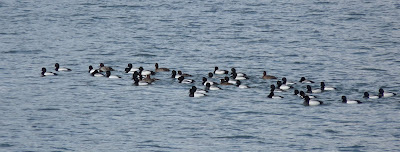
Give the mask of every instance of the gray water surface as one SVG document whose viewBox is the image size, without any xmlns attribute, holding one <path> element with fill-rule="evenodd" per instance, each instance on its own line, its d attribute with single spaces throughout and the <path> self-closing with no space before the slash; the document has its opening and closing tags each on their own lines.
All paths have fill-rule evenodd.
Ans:
<svg viewBox="0 0 400 152">
<path fill-rule="evenodd" d="M 246 1 L 164 1 L 160 0 L 148 1 L 19 1 L 5 0 L 0 3 L 0 151 L 400 151 L 400 101 L 398 96 L 373 100 L 362 99 L 363 93 L 377 94 L 380 87 L 389 92 L 399 93 L 400 81 L 400 3 L 394 0 L 380 1 L 258 1 L 254 0 Z M 326 105 L 314 107 L 305 107 L 302 100 L 292 94 L 293 90 L 276 94 L 285 97 L 280 100 L 267 99 L 269 88 L 276 80 L 260 80 L 263 70 L 280 78 L 284 77 L 293 82 L 297 81 L 303 76 L 317 82 L 311 86 L 317 87 L 322 80 L 329 86 L 335 86 L 337 90 L 315 95 Z M 207 98 L 188 98 L 188 90 L 194 85 L 202 89 L 201 78 L 212 72 L 215 66 L 228 70 L 234 66 L 239 72 L 247 73 L 250 79 L 241 82 L 254 88 L 244 90 L 231 86 L 222 86 L 223 90 L 209 92 Z M 154 64 L 192 74 L 196 84 L 180 84 L 170 77 L 170 73 L 157 73 L 154 77 L 160 80 L 149 86 L 140 87 L 134 86 L 130 75 L 122 72 L 129 62 L 136 67 L 142 66 L 146 69 L 154 70 Z M 123 77 L 118 80 L 91 77 L 87 72 L 89 64 L 98 67 L 101 62 L 118 70 L 112 73 Z M 54 65 L 57 61 L 63 67 L 71 68 L 72 72 L 58 72 L 58 76 L 39 77 L 42 66 L 54 72 Z M 344 94 L 350 99 L 360 99 L 364 104 L 352 105 L 342 104 L 340 98 Z M 294 88 L 305 91 L 305 84 L 295 84 Z"/>
</svg>

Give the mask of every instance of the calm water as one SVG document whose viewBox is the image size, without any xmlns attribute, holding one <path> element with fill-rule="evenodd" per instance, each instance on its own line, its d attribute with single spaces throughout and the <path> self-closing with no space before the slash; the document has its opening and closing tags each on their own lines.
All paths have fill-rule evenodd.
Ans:
<svg viewBox="0 0 400 152">
<path fill-rule="evenodd" d="M 320 1 L 198 1 L 189 2 L 181 0 L 169 1 L 67 1 L 22 1 L 2 0 L 0 6 L 0 151 L 400 151 L 400 96 L 375 100 L 366 100 L 361 98 L 365 90 L 375 95 L 380 87 L 388 91 L 400 93 L 400 4 L 397 0 L 373 1 L 342 1 L 338 2 Z M 150 86 L 142 87 L 133 86 L 131 76 L 122 72 L 128 63 L 152 70 L 157 61 L 161 66 L 190 73 L 197 82 L 193 84 L 201 88 L 200 79 L 218 65 L 222 70 L 234 67 L 239 71 L 247 73 L 251 79 L 241 82 L 254 88 L 245 90 L 232 87 L 223 87 L 224 90 L 210 92 L 206 98 L 188 98 L 188 90 L 192 85 L 178 84 L 176 80 L 169 78 L 170 73 L 158 73 L 155 77 L 161 80 Z M 323 81 L 329 86 L 337 86 L 337 90 L 316 95 L 327 105 L 315 107 L 304 107 L 300 99 L 292 94 L 293 90 L 276 94 L 286 97 L 280 100 L 267 99 L 269 86 L 277 82 L 260 79 L 263 70 L 280 78 L 285 76 L 291 81 L 298 81 L 302 75 L 317 82 Z M 102 62 L 117 69 L 113 74 L 123 76 L 120 80 L 90 77 L 87 72 L 89 65 L 97 66 Z M 74 71 L 61 73 L 55 77 L 39 77 L 42 66 L 53 72 L 55 62 Z M 347 105 L 339 102 L 342 95 L 363 101 L 361 105 Z M 295 84 L 296 89 L 305 90 L 305 85 Z"/>
</svg>

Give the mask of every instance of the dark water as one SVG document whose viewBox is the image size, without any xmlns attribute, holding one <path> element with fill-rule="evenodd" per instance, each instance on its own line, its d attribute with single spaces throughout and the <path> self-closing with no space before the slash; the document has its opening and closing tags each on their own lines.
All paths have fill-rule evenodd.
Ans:
<svg viewBox="0 0 400 152">
<path fill-rule="evenodd" d="M 0 144 L 0 151 L 400 151 L 400 105 L 398 96 L 374 100 L 366 100 L 361 98 L 364 91 L 376 94 L 379 88 L 399 93 L 400 79 L 400 3 L 396 1 L 342 1 L 338 2 L 322 1 L 160 1 L 17 1 L 0 1 Z M 244 90 L 233 87 L 223 87 L 224 91 L 211 91 L 206 98 L 188 98 L 188 90 L 192 85 L 180 84 L 169 78 L 170 73 L 158 73 L 155 77 L 161 80 L 150 86 L 142 87 L 133 86 L 131 76 L 122 72 L 128 63 L 153 70 L 157 61 L 161 66 L 190 73 L 196 81 L 195 85 L 201 88 L 200 79 L 218 65 L 222 70 L 234 67 L 239 71 L 247 73 L 251 79 L 242 82 L 254 88 Z M 315 107 L 304 107 L 298 97 L 291 95 L 293 90 L 276 94 L 286 97 L 280 100 L 266 99 L 270 85 L 277 82 L 260 79 L 263 70 L 274 76 L 286 77 L 291 81 L 298 81 L 302 75 L 317 82 L 323 81 L 329 86 L 335 86 L 337 90 L 316 95 L 327 105 Z M 117 69 L 113 74 L 123 76 L 120 80 L 90 77 L 87 72 L 88 65 L 97 66 L 102 62 Z M 59 72 L 57 77 L 39 77 L 42 66 L 53 72 L 55 62 L 74 70 L 70 72 Z M 342 95 L 363 101 L 361 105 L 347 105 L 339 102 Z M 305 90 L 305 85 L 295 84 L 296 89 Z"/>
</svg>

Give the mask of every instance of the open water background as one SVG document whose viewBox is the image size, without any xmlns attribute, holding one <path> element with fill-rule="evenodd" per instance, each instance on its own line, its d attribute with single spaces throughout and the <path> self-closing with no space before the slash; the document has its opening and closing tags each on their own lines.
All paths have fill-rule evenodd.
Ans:
<svg viewBox="0 0 400 152">
<path fill-rule="evenodd" d="M 378 89 L 399 93 L 400 81 L 400 2 L 396 0 L 328 1 L 287 0 L 275 1 L 266 0 L 234 1 L 185 1 L 181 0 L 127 1 L 122 0 L 100 1 L 89 0 L 85 1 L 62 0 L 55 1 L 1 0 L 0 8 L 0 151 L 400 151 L 400 101 L 398 96 L 375 100 L 362 99 L 363 92 L 378 93 Z M 223 86 L 224 90 L 211 92 L 204 98 L 188 98 L 188 90 L 192 85 L 178 84 L 176 80 L 169 78 L 170 73 L 159 73 L 154 76 L 160 80 L 150 86 L 142 87 L 133 86 L 131 76 L 121 72 L 129 62 L 153 71 L 156 61 L 161 66 L 190 73 L 197 82 L 193 85 L 201 87 L 200 80 L 216 66 L 228 70 L 233 67 L 249 75 L 250 79 L 241 82 L 254 88 L 246 90 Z M 280 78 L 284 76 L 291 81 L 298 81 L 302 75 L 317 82 L 323 81 L 329 86 L 337 87 L 337 91 L 326 92 L 316 96 L 327 105 L 315 107 L 305 107 L 297 96 L 292 95 L 293 90 L 276 94 L 286 97 L 281 100 L 268 99 L 269 85 L 277 82 L 260 79 L 263 70 Z M 89 65 L 97 66 L 102 62 L 119 70 L 112 73 L 124 77 L 119 80 L 91 77 L 87 72 Z M 45 67 L 52 72 L 56 62 L 74 71 L 59 73 L 58 77 L 40 77 L 41 68 Z M 339 98 L 343 95 L 363 101 L 363 104 L 353 105 L 342 104 Z M 295 84 L 296 89 L 305 90 L 305 85 Z"/>
</svg>

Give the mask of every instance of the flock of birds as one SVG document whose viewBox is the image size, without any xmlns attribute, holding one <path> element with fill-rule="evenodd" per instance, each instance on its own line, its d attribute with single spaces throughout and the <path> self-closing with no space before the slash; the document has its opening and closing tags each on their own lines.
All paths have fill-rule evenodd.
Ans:
<svg viewBox="0 0 400 152">
<path fill-rule="evenodd" d="M 209 91 L 218 90 L 223 90 L 218 86 L 227 85 L 232 85 L 242 89 L 252 88 L 242 84 L 241 80 L 249 79 L 245 73 L 237 72 L 235 68 L 232 68 L 229 76 L 229 71 L 225 70 L 221 70 L 217 67 L 215 67 L 213 72 L 208 73 L 208 78 L 214 78 L 214 75 L 224 75 L 222 79 L 218 82 L 209 81 L 206 77 L 202 77 L 202 83 L 205 87 L 205 89 L 199 89 L 195 86 L 192 86 L 189 91 L 189 97 L 205 97 Z M 129 63 L 125 69 L 125 73 L 132 74 L 132 78 L 134 81 L 134 85 L 139 86 L 148 85 L 160 79 L 151 78 L 151 75 L 154 75 L 159 72 L 168 72 L 171 70 L 167 68 L 159 68 L 158 63 L 155 63 L 155 71 L 145 70 L 143 67 L 135 68 Z M 318 98 L 312 95 L 310 95 L 329 91 L 337 90 L 333 87 L 327 87 L 324 82 L 320 82 L 320 88 L 316 89 L 312 89 L 310 85 L 306 85 L 306 91 L 301 91 L 294 89 L 294 95 L 298 96 L 304 100 L 303 104 L 306 106 L 316 106 L 324 103 L 315 99 Z M 284 97 L 275 95 L 275 92 L 281 92 L 293 89 L 293 85 L 297 83 L 293 82 L 288 82 L 286 78 L 283 76 L 282 81 L 278 80 L 276 85 L 270 85 L 270 94 L 266 97 L 273 99 L 280 99 Z M 106 66 L 101 62 L 99 68 L 95 69 L 90 64 L 88 73 L 94 77 L 106 77 L 112 79 L 118 79 L 122 77 L 115 75 L 111 75 L 111 71 L 115 71 L 112 67 Z M 191 77 L 192 75 L 173 70 L 171 72 L 171 78 L 177 78 L 179 83 L 186 83 L 188 84 L 196 82 L 192 79 L 187 79 L 187 77 Z M 375 99 L 395 96 L 396 93 L 386 92 L 380 87 L 378 95 L 370 96 L 368 92 L 365 92 L 363 98 Z M 349 104 L 359 104 L 363 102 L 357 100 L 348 100 L 346 96 L 342 96 L 342 102 Z M 55 71 L 60 72 L 67 71 L 71 71 L 71 69 L 62 67 L 57 63 L 55 65 Z M 58 74 L 52 72 L 48 72 L 43 66 L 41 76 L 53 76 Z M 266 71 L 264 71 L 260 79 L 279 79 L 276 77 L 271 75 L 267 75 Z M 314 83 L 314 81 L 309 80 L 302 76 L 299 83 L 306 84 Z"/>
</svg>

